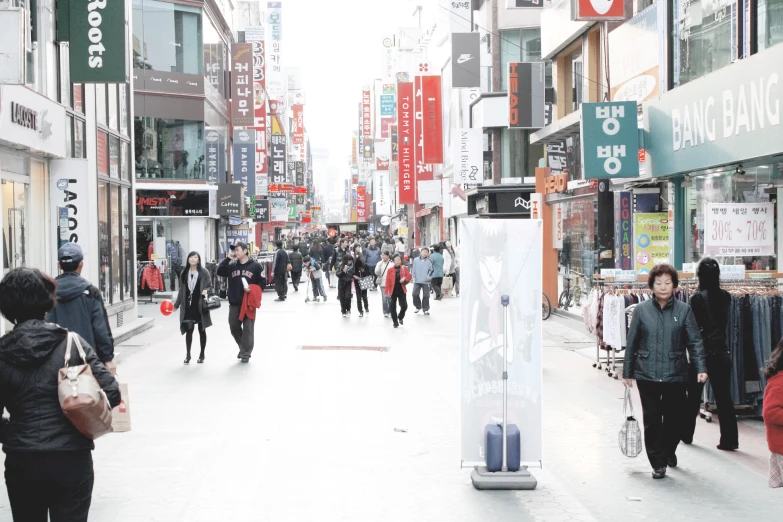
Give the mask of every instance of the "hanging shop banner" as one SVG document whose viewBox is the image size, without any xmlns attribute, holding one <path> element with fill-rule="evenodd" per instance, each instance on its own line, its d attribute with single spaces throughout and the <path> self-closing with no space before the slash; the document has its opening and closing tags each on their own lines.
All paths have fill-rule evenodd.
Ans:
<svg viewBox="0 0 783 522">
<path fill-rule="evenodd" d="M 461 184 L 479 185 L 483 184 L 484 179 L 483 172 L 483 155 L 482 132 L 482 128 L 460 128 L 455 131 L 456 144 L 453 149 L 454 156 L 453 163 L 455 167 L 455 182 Z"/>
<path fill-rule="evenodd" d="M 390 139 L 390 129 L 393 124 L 395 120 L 393 117 L 386 117 L 381 119 L 381 132 L 380 134 L 382 139 Z"/>
<path fill-rule="evenodd" d="M 395 108 L 395 100 L 393 94 L 389 95 L 384 94 L 380 96 L 380 101 L 381 117 L 388 116 L 394 117 Z"/>
<path fill-rule="evenodd" d="M 286 183 L 286 174 L 287 170 L 286 159 L 286 136 L 272 134 L 271 139 L 271 183 L 277 184 Z"/>
<path fill-rule="evenodd" d="M 256 196 L 264 196 L 268 195 L 268 173 L 266 149 L 267 134 L 266 131 L 255 128 L 255 143 L 256 157 L 255 180 Z M 259 166 L 259 161 L 263 161 L 263 167 Z"/>
<path fill-rule="evenodd" d="M 231 45 L 232 63 L 232 72 L 231 76 L 232 88 L 232 125 L 236 127 L 253 127 L 255 120 L 253 91 L 254 87 L 252 67 L 253 63 L 253 49 L 251 43 L 235 43 Z"/>
<path fill-rule="evenodd" d="M 124 35 L 126 27 L 125 12 L 125 3 L 120 1 L 94 0 L 71 0 L 69 9 L 70 21 L 70 81 L 77 83 L 123 83 L 127 82 L 126 63 L 126 39 L 116 35 Z"/>
<path fill-rule="evenodd" d="M 415 114 L 414 123 L 414 134 L 415 138 L 414 149 L 416 176 L 416 182 L 423 180 L 432 180 L 434 176 L 433 166 L 429 164 L 425 163 L 423 147 L 424 143 L 423 101 L 422 98 L 422 76 L 416 76 L 414 80 L 414 110 Z"/>
<path fill-rule="evenodd" d="M 398 130 L 399 152 L 398 158 L 399 162 L 399 176 L 398 180 L 399 192 L 399 204 L 415 204 L 415 184 L 416 176 L 415 171 L 414 142 L 414 125 L 413 84 L 409 82 L 402 82 L 397 85 L 398 99 Z"/>
<path fill-rule="evenodd" d="M 235 129 L 233 136 L 233 149 L 234 167 L 232 179 L 232 183 L 240 183 L 246 187 L 245 195 L 250 196 L 255 196 L 255 130 Z"/>
<path fill-rule="evenodd" d="M 375 204 L 375 215 L 385 215 L 391 213 L 391 203 L 389 190 L 389 171 L 375 171 L 373 175 L 373 200 Z"/>
<path fill-rule="evenodd" d="M 260 223 L 269 223 L 271 219 L 270 208 L 270 200 L 266 199 L 256 198 L 255 205 L 255 214 L 254 221 Z"/>
<path fill-rule="evenodd" d="M 546 122 L 545 105 L 545 62 L 517 63 L 513 62 L 508 64 L 509 127 L 509 128 L 530 129 L 539 129 L 544 127 Z"/>
<path fill-rule="evenodd" d="M 669 250 L 670 230 L 668 218 L 668 214 L 664 212 L 657 213 L 634 213 L 634 249 L 635 269 L 638 275 L 647 275 L 656 264 L 669 263 Z"/>
<path fill-rule="evenodd" d="M 305 178 L 304 163 L 299 161 L 294 162 L 294 168 L 295 180 L 294 182 L 297 187 L 304 187 L 305 183 Z"/>
<path fill-rule="evenodd" d="M 705 254 L 719 256 L 762 256 L 775 254 L 775 226 L 774 203 L 707 203 L 705 211 L 704 234 Z"/>
<path fill-rule="evenodd" d="M 294 202 L 293 204 L 288 204 L 287 209 L 287 221 L 292 221 L 290 222 L 296 221 L 298 216 L 297 206 Z"/>
<path fill-rule="evenodd" d="M 271 212 L 271 223 L 275 226 L 285 226 L 288 215 L 288 209 L 287 200 L 284 198 L 270 198 Z"/>
<path fill-rule="evenodd" d="M 271 72 L 277 75 L 282 74 L 281 61 L 282 22 L 282 2 L 267 2 L 266 20 L 270 44 L 268 48 L 269 54 L 269 68 Z"/>
<path fill-rule="evenodd" d="M 452 77 L 452 88 L 480 88 L 480 34 L 477 32 L 452 33 L 452 53 L 451 57 Z"/>
<path fill-rule="evenodd" d="M 507 409 L 508 423 L 516 425 L 521 432 L 521 462 L 539 462 L 542 458 L 542 319 L 540 311 L 542 271 L 542 221 L 522 219 L 461 219 L 460 223 L 461 313 L 461 458 L 463 467 L 483 465 L 486 453 L 485 429 L 503 419 L 503 385 L 504 361 L 508 369 Z M 507 308 L 501 304 L 501 296 L 510 296 L 510 301 Z"/>
<path fill-rule="evenodd" d="M 398 127 L 396 124 L 389 127 L 390 131 L 391 149 L 391 161 L 398 161 Z"/>
<path fill-rule="evenodd" d="M 303 105 L 293 105 L 292 108 L 293 114 L 291 134 L 292 134 L 292 143 L 299 145 L 304 144 L 304 122 L 303 115 L 304 109 Z"/>
<path fill-rule="evenodd" d="M 659 37 L 659 28 L 666 27 L 666 3 L 655 2 L 632 18 L 610 32 L 608 36 L 610 83 L 611 87 L 610 96 L 611 101 L 635 101 L 640 102 L 658 97 L 662 91 L 660 65 L 665 62 L 666 40 Z"/>
<path fill-rule="evenodd" d="M 253 128 L 256 132 L 256 164 L 255 174 L 257 195 L 266 195 L 268 182 L 267 139 L 267 104 L 264 29 L 263 27 L 246 28 L 246 41 L 251 43 L 253 51 L 253 76 L 254 88 L 253 92 L 254 106 L 254 119 Z"/>
<path fill-rule="evenodd" d="M 543 193 L 531 193 L 529 201 L 530 205 L 530 219 L 543 219 Z"/>
<path fill-rule="evenodd" d="M 552 213 L 553 223 L 552 227 L 553 239 L 553 248 L 559 249 L 563 249 L 564 227 L 564 205 L 556 203 L 552 205 Z"/>
<path fill-rule="evenodd" d="M 74 159 L 50 160 L 50 197 L 52 201 L 52 206 L 67 209 L 67 228 L 60 227 L 60 239 L 65 242 L 78 243 L 84 247 L 88 247 L 90 221 L 88 207 L 89 201 L 88 194 L 89 172 L 88 159 Z"/>
<path fill-rule="evenodd" d="M 631 205 L 631 192 L 614 192 L 614 228 L 615 253 L 614 257 L 615 263 L 615 268 L 623 270 L 632 270 L 632 244 L 631 240 L 632 236 Z"/>
<path fill-rule="evenodd" d="M 217 214 L 221 216 L 240 216 L 241 208 L 242 186 L 239 184 L 229 183 L 217 184 Z"/>
<path fill-rule="evenodd" d="M 367 208 L 367 204 L 366 185 L 358 185 L 356 191 L 356 205 L 358 221 L 361 222 L 366 222 L 369 213 Z"/>
<path fill-rule="evenodd" d="M 222 132 L 214 128 L 207 128 L 205 137 L 206 174 L 207 182 L 210 184 L 226 183 L 226 159 L 225 142 Z"/>
<path fill-rule="evenodd" d="M 639 162 L 638 158 L 639 142 L 637 103 L 633 102 L 614 102 L 584 103 L 582 108 L 581 128 L 584 179 L 617 178 L 630 178 L 639 176 Z"/>
<path fill-rule="evenodd" d="M 572 0 L 573 12 L 572 20 L 577 21 L 620 21 L 625 20 L 625 0 Z"/>
<path fill-rule="evenodd" d="M 209 216 L 209 191 L 204 190 L 198 191 L 137 190 L 136 189 L 136 216 Z"/>
<path fill-rule="evenodd" d="M 442 100 L 441 76 L 422 76 L 422 111 L 423 133 L 423 161 L 428 164 L 443 164 L 443 124 L 442 117 L 443 113 Z"/>
<path fill-rule="evenodd" d="M 344 198 L 343 198 L 345 207 L 348 207 L 350 203 L 350 184 L 349 180 L 345 180 L 344 187 Z"/>
<path fill-rule="evenodd" d="M 381 170 L 388 171 L 390 167 L 390 161 L 391 145 L 389 140 L 375 140 L 376 164 L 376 169 Z"/>
<path fill-rule="evenodd" d="M 364 85 L 362 93 L 361 110 L 361 133 L 363 137 L 372 137 L 372 124 L 371 101 L 372 98 L 370 85 Z"/>
<path fill-rule="evenodd" d="M 353 136 L 351 142 L 351 165 L 353 166 L 358 165 L 358 140 L 357 136 Z"/>
</svg>

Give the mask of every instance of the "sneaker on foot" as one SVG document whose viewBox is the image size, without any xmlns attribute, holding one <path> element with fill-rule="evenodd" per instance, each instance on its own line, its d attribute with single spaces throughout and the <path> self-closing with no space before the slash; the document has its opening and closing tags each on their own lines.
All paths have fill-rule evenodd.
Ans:
<svg viewBox="0 0 783 522">
<path fill-rule="evenodd" d="M 667 466 L 672 468 L 676 468 L 678 464 L 678 461 L 676 455 L 673 455 L 667 458 Z"/>
<path fill-rule="evenodd" d="M 359 317 L 364 317 L 364 313 L 363 312 L 359 312 Z"/>
<path fill-rule="evenodd" d="M 413 312 L 417 314 L 422 310 L 418 308 Z"/>
<path fill-rule="evenodd" d="M 654 469 L 652 473 L 652 477 L 655 479 L 661 479 L 665 477 L 666 473 L 666 469 L 665 467 L 657 469 Z"/>
<path fill-rule="evenodd" d="M 427 310 L 425 310 L 424 313 L 424 315 L 430 315 L 430 312 Z"/>
</svg>

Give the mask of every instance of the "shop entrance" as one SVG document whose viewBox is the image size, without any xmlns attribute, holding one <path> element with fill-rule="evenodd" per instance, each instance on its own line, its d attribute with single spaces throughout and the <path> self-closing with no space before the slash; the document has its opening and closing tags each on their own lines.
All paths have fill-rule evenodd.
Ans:
<svg viewBox="0 0 783 522">
<path fill-rule="evenodd" d="M 26 212 L 28 200 L 29 185 L 23 182 L 7 179 L 4 174 L 0 171 L 0 227 L 2 231 L 2 240 L 0 244 L 0 258 L 2 262 L 0 273 L 1 278 L 11 269 L 27 266 L 27 245 Z M 4 319 L 0 323 L 0 334 L 10 330 L 13 326 Z"/>
</svg>

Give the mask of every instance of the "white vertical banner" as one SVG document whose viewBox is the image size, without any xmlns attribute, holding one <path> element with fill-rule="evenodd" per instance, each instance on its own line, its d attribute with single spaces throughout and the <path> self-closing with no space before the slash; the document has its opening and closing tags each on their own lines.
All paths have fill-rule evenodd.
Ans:
<svg viewBox="0 0 783 522">
<path fill-rule="evenodd" d="M 373 176 L 373 200 L 376 204 L 375 213 L 376 216 L 391 214 L 391 203 L 389 183 L 389 171 L 387 170 L 381 171 L 376 169 Z"/>
<path fill-rule="evenodd" d="M 463 467 L 483 464 L 485 460 L 485 430 L 487 426 L 502 423 L 504 354 L 508 369 L 508 423 L 517 425 L 521 433 L 521 459 L 523 463 L 542 461 L 542 321 L 541 310 L 542 274 L 542 225 L 540 221 L 511 219 L 483 220 L 461 219 L 460 223 L 461 287 L 461 455 Z M 508 306 L 504 307 L 501 301 L 503 296 L 511 297 Z"/>
<path fill-rule="evenodd" d="M 563 247 L 563 232 L 564 218 L 563 213 L 564 209 L 562 204 L 555 203 L 552 207 L 553 227 L 552 225 L 553 241 L 553 248 L 562 249 Z"/>
<path fill-rule="evenodd" d="M 482 128 L 460 128 L 455 130 L 454 134 L 456 143 L 452 150 L 454 155 L 453 161 L 455 176 L 455 183 L 464 184 L 479 185 L 483 184 L 483 159 Z"/>
</svg>

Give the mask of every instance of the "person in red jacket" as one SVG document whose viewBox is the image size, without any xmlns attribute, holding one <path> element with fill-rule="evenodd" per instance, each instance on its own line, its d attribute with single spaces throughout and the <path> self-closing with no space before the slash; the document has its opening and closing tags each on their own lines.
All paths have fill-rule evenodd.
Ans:
<svg viewBox="0 0 783 522">
<path fill-rule="evenodd" d="M 385 294 L 389 296 L 391 300 L 390 305 L 391 316 L 393 321 L 394 328 L 398 328 L 403 322 L 407 308 L 406 285 L 411 282 L 412 278 L 409 270 L 406 266 L 402 265 L 402 258 L 400 254 L 394 255 L 394 267 L 389 269 L 386 275 L 385 290 Z M 400 314 L 397 313 L 397 304 L 398 300 L 400 304 Z"/>
<path fill-rule="evenodd" d="M 783 338 L 771 355 L 766 367 L 763 371 L 768 380 L 764 395 L 763 406 L 763 417 L 766 427 L 766 433 L 770 452 L 769 477 L 769 488 L 783 488 Z"/>
</svg>

